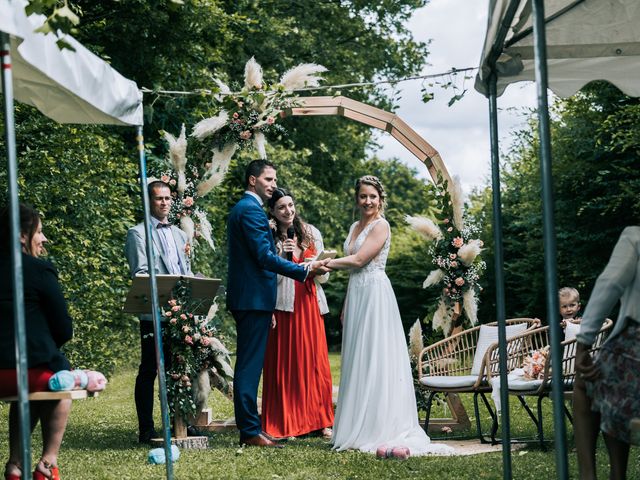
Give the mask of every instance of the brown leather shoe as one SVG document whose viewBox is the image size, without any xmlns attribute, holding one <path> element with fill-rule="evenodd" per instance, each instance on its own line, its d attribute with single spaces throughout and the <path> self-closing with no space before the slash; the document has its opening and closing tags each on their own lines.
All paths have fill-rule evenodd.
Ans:
<svg viewBox="0 0 640 480">
<path fill-rule="evenodd" d="M 264 447 L 279 448 L 283 448 L 284 446 L 280 444 L 274 442 L 270 440 L 263 435 L 260 434 L 253 437 L 247 438 L 249 439 L 240 440 L 240 445 Z"/>
</svg>

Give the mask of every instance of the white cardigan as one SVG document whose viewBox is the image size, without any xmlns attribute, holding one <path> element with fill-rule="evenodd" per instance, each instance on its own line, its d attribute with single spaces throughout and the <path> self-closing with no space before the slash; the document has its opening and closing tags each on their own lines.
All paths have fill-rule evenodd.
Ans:
<svg viewBox="0 0 640 480">
<path fill-rule="evenodd" d="M 275 309 L 280 311 L 293 312 L 294 308 L 295 292 L 295 280 L 281 275 L 277 275 L 277 299 Z M 324 290 L 320 284 L 328 282 L 329 273 L 320 276 L 316 276 L 314 279 L 316 285 L 317 297 L 321 316 L 324 315 L 330 311 L 329 310 Z M 321 253 L 324 249 L 324 245 L 322 237 L 318 229 L 312 225 L 306 224 L 308 232 L 313 239 L 315 248 L 317 254 Z M 282 253 L 282 246 L 280 241 L 276 246 L 278 251 Z"/>
</svg>

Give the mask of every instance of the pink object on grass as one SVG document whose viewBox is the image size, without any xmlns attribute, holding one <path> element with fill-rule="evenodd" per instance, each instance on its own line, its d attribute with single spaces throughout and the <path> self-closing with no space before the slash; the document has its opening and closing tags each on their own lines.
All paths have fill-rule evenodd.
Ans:
<svg viewBox="0 0 640 480">
<path fill-rule="evenodd" d="M 391 447 L 386 445 L 382 445 L 377 448 L 376 455 L 379 458 L 394 458 L 402 460 L 407 460 L 410 456 L 410 452 L 409 448 L 400 446 L 396 447 Z"/>
</svg>

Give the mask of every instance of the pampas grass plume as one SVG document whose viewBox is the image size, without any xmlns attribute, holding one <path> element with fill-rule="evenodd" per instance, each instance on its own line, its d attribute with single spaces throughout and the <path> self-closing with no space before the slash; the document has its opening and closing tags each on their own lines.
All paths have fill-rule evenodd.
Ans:
<svg viewBox="0 0 640 480">
<path fill-rule="evenodd" d="M 434 314 L 432 322 L 433 329 L 437 329 L 440 328 L 444 333 L 445 337 L 449 336 L 452 326 L 452 320 L 451 316 L 443 299 L 441 298 L 439 303 L 438 308 Z"/>
<path fill-rule="evenodd" d="M 422 336 L 421 322 L 418 318 L 409 331 L 409 352 L 411 357 L 418 361 L 420 355 L 424 347 Z"/>
<path fill-rule="evenodd" d="M 261 88 L 263 81 L 263 74 L 261 66 L 257 63 L 254 57 L 251 57 L 247 62 L 245 66 L 245 87 L 250 90 L 253 88 Z"/>
<path fill-rule="evenodd" d="M 463 210 L 464 202 L 460 179 L 458 176 L 454 176 L 450 190 L 450 195 L 452 203 L 453 213 L 453 220 L 455 225 L 459 231 L 462 231 L 464 227 L 463 216 Z"/>
<path fill-rule="evenodd" d="M 420 233 L 428 240 L 439 240 L 443 238 L 442 232 L 438 226 L 430 219 L 420 216 L 411 216 L 407 215 L 404 220 L 415 230 Z"/>
<path fill-rule="evenodd" d="M 463 306 L 464 310 L 472 325 L 474 325 L 478 322 L 477 313 L 478 309 L 476 296 L 474 288 L 471 288 L 463 294 Z"/>
<path fill-rule="evenodd" d="M 195 125 L 190 136 L 196 137 L 199 141 L 215 133 L 222 128 L 228 123 L 229 116 L 227 110 L 222 110 L 214 117 L 212 117 L 202 120 Z"/>
<path fill-rule="evenodd" d="M 437 269 L 431 271 L 428 276 L 423 283 L 423 288 L 427 288 L 431 286 L 435 285 L 441 282 L 444 277 L 444 273 L 441 269 Z"/>
<path fill-rule="evenodd" d="M 195 226 L 193 221 L 190 216 L 185 215 L 180 218 L 180 229 L 187 235 L 188 239 L 188 243 L 192 243 L 193 241 L 195 230 Z"/>
<path fill-rule="evenodd" d="M 458 256 L 464 265 L 468 266 L 472 264 L 476 257 L 480 254 L 481 250 L 480 245 L 481 241 L 476 239 L 475 240 L 471 240 L 458 249 Z"/>
<path fill-rule="evenodd" d="M 177 173 L 184 172 L 187 162 L 186 153 L 187 145 L 185 124 L 182 124 L 180 135 L 176 139 L 171 133 L 164 131 L 164 137 L 169 145 L 169 149 L 170 159 Z"/>
<path fill-rule="evenodd" d="M 267 156 L 266 151 L 266 142 L 265 135 L 259 131 L 254 132 L 254 137 L 253 142 L 256 149 L 259 155 L 260 159 L 266 160 Z"/>
<path fill-rule="evenodd" d="M 280 82 L 284 87 L 284 89 L 290 91 L 305 87 L 316 87 L 322 79 L 322 77 L 317 75 L 318 73 L 322 73 L 327 71 L 326 67 L 317 64 L 310 63 L 306 64 L 301 64 L 289 70 L 282 75 Z"/>
</svg>

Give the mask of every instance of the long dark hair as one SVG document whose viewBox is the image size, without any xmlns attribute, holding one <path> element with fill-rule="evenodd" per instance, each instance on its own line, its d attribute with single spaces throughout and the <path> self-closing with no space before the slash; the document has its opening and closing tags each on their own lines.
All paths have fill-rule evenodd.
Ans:
<svg viewBox="0 0 640 480">
<path fill-rule="evenodd" d="M 31 242 L 41 220 L 39 213 L 32 207 L 28 205 L 21 203 L 19 205 L 19 214 L 20 234 L 26 236 L 26 240 L 24 248 L 28 254 L 33 256 L 34 254 L 31 250 Z M 8 206 L 4 206 L 0 211 L 0 225 L 6 234 L 0 235 L 0 252 L 4 253 L 9 252 L 10 246 L 10 211 Z"/>
<path fill-rule="evenodd" d="M 291 197 L 295 205 L 295 197 L 289 192 L 281 187 L 274 190 L 272 197 L 267 202 L 269 209 L 269 218 L 274 219 L 278 228 L 273 233 L 274 239 L 283 241 L 286 240 L 286 232 L 282 233 L 280 230 L 278 220 L 272 215 L 271 210 L 275 209 L 275 204 L 282 198 L 287 196 Z M 302 221 L 296 211 L 293 221 L 294 232 L 298 240 L 297 243 L 299 248 L 304 251 L 313 241 L 308 228 L 306 228 L 306 224 Z"/>
</svg>

